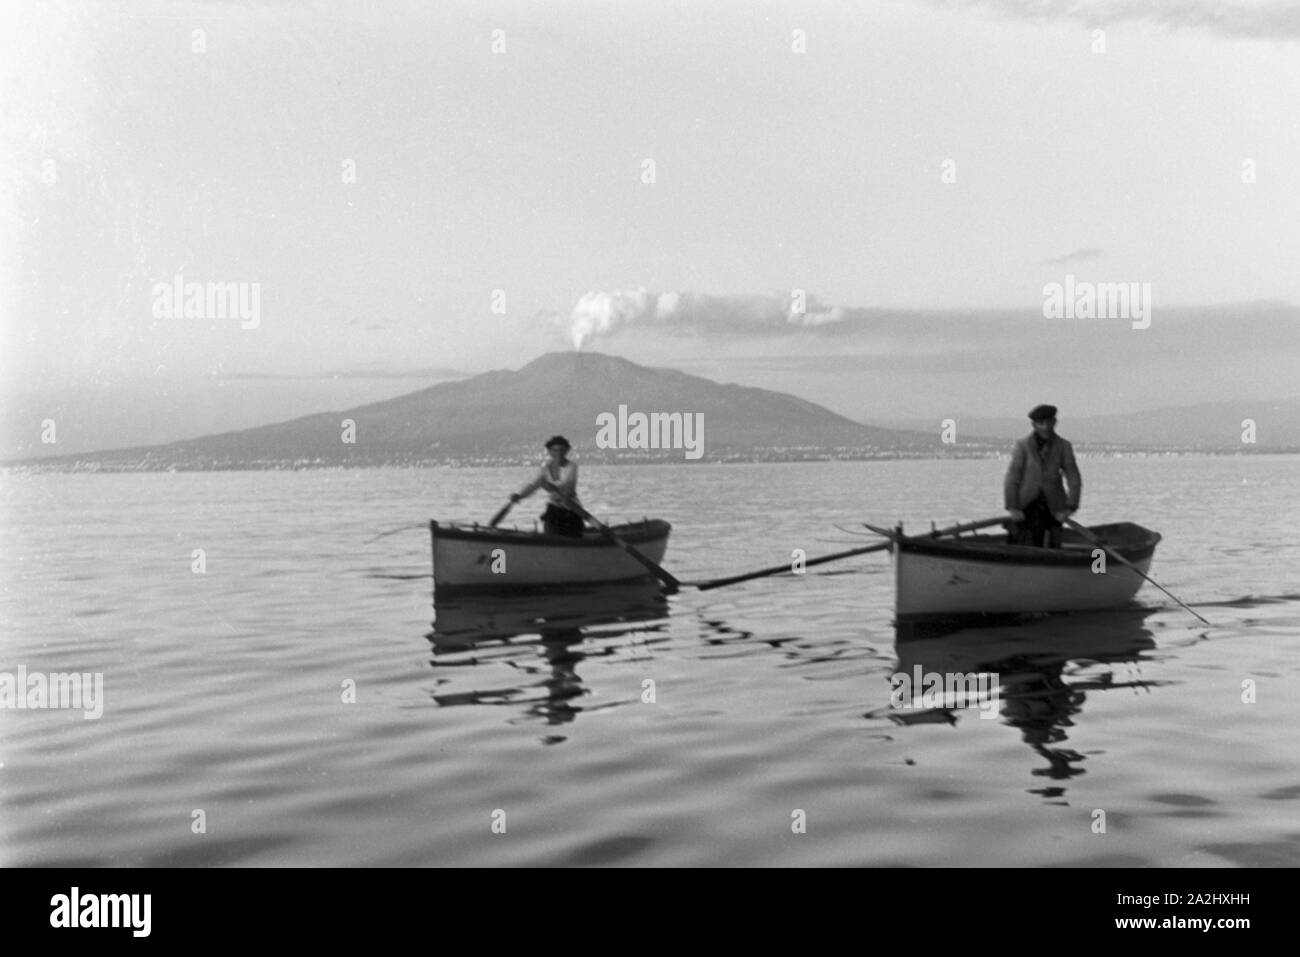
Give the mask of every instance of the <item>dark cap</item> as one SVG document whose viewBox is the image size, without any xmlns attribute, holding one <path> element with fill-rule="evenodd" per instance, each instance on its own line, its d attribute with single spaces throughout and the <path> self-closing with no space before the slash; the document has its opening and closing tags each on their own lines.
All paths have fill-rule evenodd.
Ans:
<svg viewBox="0 0 1300 957">
<path fill-rule="evenodd" d="M 547 440 L 544 447 L 549 449 L 553 446 L 559 445 L 564 447 L 567 450 L 571 449 L 571 446 L 567 439 L 560 435 L 556 435 Z"/>
<path fill-rule="evenodd" d="M 1057 408 L 1052 405 L 1043 404 L 1037 406 L 1030 412 L 1028 417 L 1033 421 L 1037 421 L 1049 419 L 1055 419 L 1057 415 Z"/>
</svg>

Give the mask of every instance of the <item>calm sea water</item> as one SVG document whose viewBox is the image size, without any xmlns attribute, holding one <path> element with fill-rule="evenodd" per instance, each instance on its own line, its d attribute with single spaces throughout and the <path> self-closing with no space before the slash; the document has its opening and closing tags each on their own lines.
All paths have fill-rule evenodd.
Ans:
<svg viewBox="0 0 1300 957">
<path fill-rule="evenodd" d="M 891 627 L 889 557 L 873 554 L 782 578 L 662 599 L 650 588 L 544 604 L 516 601 L 432 605 L 428 531 L 379 532 L 432 518 L 486 520 L 528 472 L 514 469 L 119 475 L 0 475 L 0 671 L 103 673 L 104 716 L 92 721 L 73 711 L 0 711 L 0 863 L 8 865 L 1049 865 L 1300 865 L 1300 461 L 1298 457 L 1086 459 L 1083 521 L 1134 520 L 1165 534 L 1151 572 L 1213 623 L 1208 629 L 1148 585 L 1138 612 L 1061 617 L 899 644 Z M 581 491 L 588 508 L 607 520 L 659 515 L 675 525 L 666 564 L 680 579 L 701 579 L 867 543 L 833 527 L 904 520 L 913 528 L 998 514 L 1003 461 L 951 461 L 585 469 Z M 939 671 L 998 670 L 1004 693 L 993 721 L 974 708 L 904 712 L 890 708 L 890 674 L 916 666 Z"/>
</svg>

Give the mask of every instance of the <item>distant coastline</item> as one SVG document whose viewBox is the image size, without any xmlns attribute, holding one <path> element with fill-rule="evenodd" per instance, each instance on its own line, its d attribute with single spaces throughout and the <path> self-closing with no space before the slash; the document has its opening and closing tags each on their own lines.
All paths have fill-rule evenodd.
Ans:
<svg viewBox="0 0 1300 957">
<path fill-rule="evenodd" d="M 322 458 L 192 462 L 151 460 L 152 455 L 131 459 L 123 452 L 87 457 L 72 456 L 0 462 L 0 472 L 26 474 L 50 473 L 103 474 L 194 472 L 297 471 L 377 469 L 490 468 L 529 468 L 537 465 L 539 455 L 467 456 L 439 458 L 328 460 Z M 881 461 L 932 461 L 1009 458 L 1010 449 L 982 448 L 952 449 L 944 453 L 857 450 L 852 452 L 840 451 L 755 450 L 750 453 L 718 454 L 696 461 L 631 454 L 615 456 L 599 452 L 578 457 L 584 465 L 614 466 L 695 467 L 703 465 L 780 464 Z M 1253 448 L 1246 450 L 1227 450 L 1219 448 L 1171 448 L 1145 449 L 1116 446 L 1092 446 L 1076 444 L 1076 453 L 1087 458 L 1248 457 L 1300 454 L 1300 448 Z"/>
</svg>

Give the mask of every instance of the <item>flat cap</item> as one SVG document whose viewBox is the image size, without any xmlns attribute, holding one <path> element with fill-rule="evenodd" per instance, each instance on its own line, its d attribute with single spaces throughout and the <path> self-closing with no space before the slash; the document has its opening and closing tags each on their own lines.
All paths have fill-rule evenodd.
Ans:
<svg viewBox="0 0 1300 957">
<path fill-rule="evenodd" d="M 1028 416 L 1031 421 L 1037 421 L 1056 418 L 1057 414 L 1057 407 L 1046 404 L 1040 404 L 1030 411 Z"/>
</svg>

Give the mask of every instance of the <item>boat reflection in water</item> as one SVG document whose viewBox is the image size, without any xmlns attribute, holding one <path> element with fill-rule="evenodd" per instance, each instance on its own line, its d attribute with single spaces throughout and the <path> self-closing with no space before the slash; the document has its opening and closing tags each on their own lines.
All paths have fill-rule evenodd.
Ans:
<svg viewBox="0 0 1300 957">
<path fill-rule="evenodd" d="M 540 718 L 550 725 L 566 725 L 585 709 L 576 700 L 589 693 L 576 669 L 589 656 L 615 654 L 631 641 L 640 647 L 657 641 L 667 641 L 668 603 L 656 581 L 648 580 L 634 583 L 488 596 L 459 595 L 444 599 L 435 595 L 433 630 L 426 635 L 433 648 L 431 666 L 440 679 L 432 698 L 441 706 L 502 705 L 522 709 L 530 718 Z M 459 669 L 475 669 L 475 684 L 510 667 L 510 676 L 525 675 L 527 680 L 510 680 L 500 687 L 462 691 L 441 689 L 462 685 Z M 555 744 L 565 739 L 554 734 L 543 740 Z"/>
<path fill-rule="evenodd" d="M 1050 616 L 1012 626 L 987 624 L 955 630 L 953 626 L 924 629 L 907 628 L 896 631 L 896 673 L 908 675 L 989 673 L 997 676 L 998 698 L 980 702 L 984 707 L 996 707 L 1003 722 L 1020 730 L 1023 741 L 1047 762 L 1045 766 L 1033 769 L 1032 774 L 1060 783 L 1084 773 L 1086 756 L 1066 746 L 1070 729 L 1078 721 L 1089 693 L 1126 689 L 1142 694 L 1162 683 L 1141 678 L 1140 664 L 1156 646 L 1151 632 L 1143 623 L 1152 610 L 1135 607 L 1126 611 Z M 888 706 L 868 714 L 904 725 L 931 722 L 957 723 L 959 710 L 954 707 L 903 709 Z M 1063 798 L 1066 787 L 1057 784 L 1029 790 L 1048 798 Z M 1117 675 L 1116 665 L 1126 666 L 1125 674 Z"/>
</svg>

